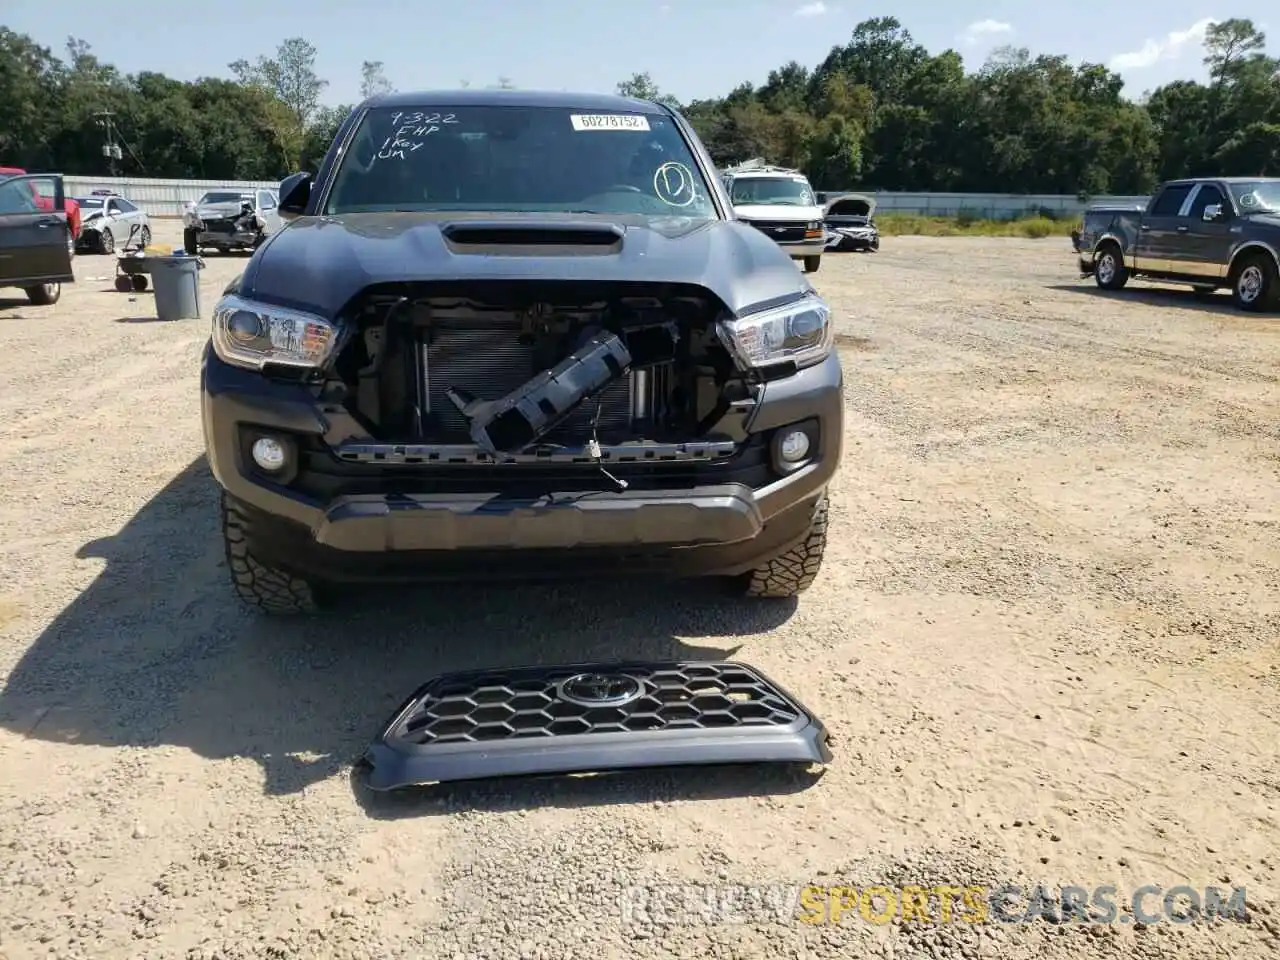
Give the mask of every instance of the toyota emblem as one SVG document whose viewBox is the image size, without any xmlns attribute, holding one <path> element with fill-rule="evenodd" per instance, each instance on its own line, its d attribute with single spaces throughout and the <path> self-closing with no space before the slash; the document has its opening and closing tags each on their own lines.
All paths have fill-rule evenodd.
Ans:
<svg viewBox="0 0 1280 960">
<path fill-rule="evenodd" d="M 630 702 L 641 696 L 643 689 L 639 681 L 628 675 L 578 674 L 565 680 L 559 685 L 558 692 L 560 699 L 585 707 L 617 706 Z"/>
</svg>

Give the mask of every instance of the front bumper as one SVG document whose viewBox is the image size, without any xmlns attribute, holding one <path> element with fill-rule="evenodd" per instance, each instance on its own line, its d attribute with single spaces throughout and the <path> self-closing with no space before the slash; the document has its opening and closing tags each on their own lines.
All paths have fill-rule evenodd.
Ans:
<svg viewBox="0 0 1280 960">
<path fill-rule="evenodd" d="M 780 242 L 779 246 L 793 259 L 802 259 L 808 257 L 819 256 L 825 251 L 825 240 L 820 238 L 815 240 L 788 242 Z"/>
<path fill-rule="evenodd" d="M 609 465 L 631 485 L 619 493 L 592 463 L 478 465 L 381 461 L 353 463 L 334 453 L 350 447 L 346 416 L 316 401 L 306 385 L 277 382 L 223 363 L 207 346 L 202 371 L 202 418 L 209 463 L 218 483 L 250 519 L 256 556 L 284 568 L 330 580 L 420 579 L 425 567 L 448 577 L 454 565 L 483 564 L 491 573 L 517 555 L 540 566 L 599 569 L 621 560 L 630 568 L 654 565 L 686 574 L 742 572 L 785 550 L 806 534 L 811 508 L 833 476 L 841 453 L 843 425 L 842 371 L 835 353 L 821 364 L 766 384 L 737 455 L 714 462 L 669 465 L 645 463 Z M 261 474 L 247 452 L 254 436 L 265 433 L 292 439 L 299 451 L 297 470 L 282 483 Z M 799 423 L 812 424 L 816 440 L 810 459 L 794 472 L 782 474 L 771 466 L 770 438 L 781 428 Z"/>
<path fill-rule="evenodd" d="M 879 248 L 879 235 L 877 231 L 871 230 L 845 231 L 836 229 L 832 231 L 826 242 L 827 250 L 847 250 L 870 249 Z"/>
<path fill-rule="evenodd" d="M 248 248 L 254 245 L 256 238 L 243 234 L 197 229 L 197 242 L 199 246 L 219 248 Z"/>
</svg>

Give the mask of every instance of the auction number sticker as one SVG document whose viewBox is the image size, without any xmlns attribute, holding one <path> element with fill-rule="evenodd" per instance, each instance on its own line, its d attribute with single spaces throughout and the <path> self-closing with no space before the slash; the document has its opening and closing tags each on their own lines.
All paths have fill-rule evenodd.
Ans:
<svg viewBox="0 0 1280 960">
<path fill-rule="evenodd" d="M 642 115 L 570 115 L 574 130 L 581 132 L 588 131 L 611 130 L 648 132 L 650 128 L 647 118 Z"/>
</svg>

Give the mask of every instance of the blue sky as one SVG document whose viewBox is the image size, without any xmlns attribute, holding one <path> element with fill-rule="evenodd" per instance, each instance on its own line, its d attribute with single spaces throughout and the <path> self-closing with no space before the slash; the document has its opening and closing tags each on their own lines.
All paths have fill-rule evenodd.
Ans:
<svg viewBox="0 0 1280 960">
<path fill-rule="evenodd" d="M 504 76 L 521 88 L 611 91 L 618 80 L 646 69 L 663 90 L 685 100 L 723 94 L 744 79 L 762 83 L 769 70 L 793 58 L 812 67 L 862 19 L 892 13 L 931 51 L 956 48 L 975 69 L 990 50 L 1003 42 L 1113 65 L 1125 76 L 1131 97 L 1174 78 L 1202 76 L 1200 40 L 1208 20 L 1250 16 L 1261 27 L 1275 26 L 1269 51 L 1280 53 L 1280 8 L 1263 0 L 1235 0 L 1229 10 L 1212 5 L 1217 0 L 1126 0 L 1098 5 L 998 0 L 949 5 L 937 0 L 899 0 L 870 4 L 833 0 L 491 0 L 358 0 L 267 0 L 176 3 L 171 0 L 129 0 L 121 5 L 92 0 L 4 0 L 0 22 L 62 53 L 67 34 L 87 39 L 97 55 L 128 73 L 152 69 L 183 80 L 203 75 L 227 76 L 227 62 L 271 52 L 282 38 L 302 34 L 318 48 L 318 73 L 329 81 L 325 102 L 349 102 L 357 98 L 362 60 L 381 60 L 392 83 L 400 90 L 491 85 Z"/>
</svg>

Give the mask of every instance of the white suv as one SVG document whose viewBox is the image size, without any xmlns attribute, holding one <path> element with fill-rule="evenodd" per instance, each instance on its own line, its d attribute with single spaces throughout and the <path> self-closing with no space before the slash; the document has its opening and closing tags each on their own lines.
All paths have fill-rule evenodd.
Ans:
<svg viewBox="0 0 1280 960">
<path fill-rule="evenodd" d="M 732 202 L 737 219 L 750 224 L 776 241 L 794 260 L 803 260 L 805 272 L 817 272 L 825 243 L 823 212 L 806 177 L 798 171 L 774 167 L 745 164 L 723 172 L 723 182 Z"/>
</svg>

